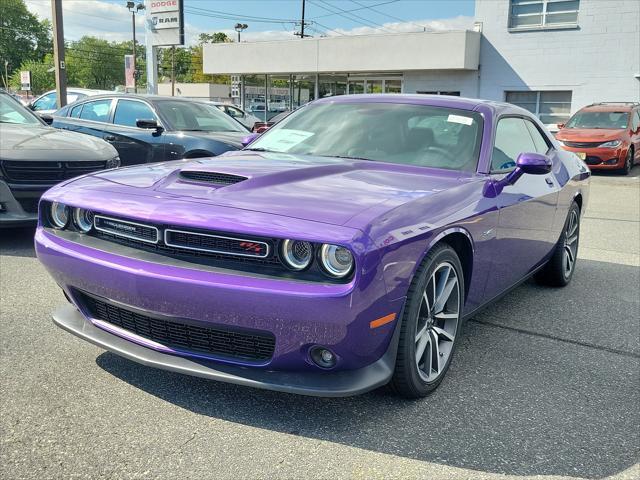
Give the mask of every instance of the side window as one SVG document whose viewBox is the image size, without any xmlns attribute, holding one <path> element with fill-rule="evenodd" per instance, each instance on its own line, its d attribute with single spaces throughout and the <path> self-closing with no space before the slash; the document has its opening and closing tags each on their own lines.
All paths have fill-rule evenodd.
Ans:
<svg viewBox="0 0 640 480">
<path fill-rule="evenodd" d="M 47 110 L 51 110 L 56 109 L 57 105 L 56 100 L 56 92 L 52 92 L 36 100 L 33 104 L 33 110 L 36 111 Z"/>
<path fill-rule="evenodd" d="M 226 111 L 231 117 L 236 118 L 243 118 L 244 116 L 243 112 L 240 110 L 233 107 L 226 107 Z"/>
<path fill-rule="evenodd" d="M 69 116 L 69 117 L 80 118 L 80 114 L 82 110 L 83 104 L 82 104 L 74 106 L 70 111 Z"/>
<path fill-rule="evenodd" d="M 528 128 L 534 143 L 535 147 L 535 152 L 542 154 L 546 154 L 549 150 L 550 147 L 543 135 L 532 121 L 525 120 L 525 123 Z"/>
<path fill-rule="evenodd" d="M 136 127 L 136 120 L 146 120 L 155 119 L 156 117 L 151 108 L 147 104 L 137 101 L 119 99 L 118 101 L 114 117 L 113 123 L 116 124 L 125 126 Z"/>
<path fill-rule="evenodd" d="M 492 155 L 491 172 L 504 172 L 512 170 L 516 165 L 516 160 L 520 153 L 527 152 L 535 152 L 536 148 L 525 122 L 522 118 L 508 117 L 499 120 L 496 131 L 496 136 Z"/>
<path fill-rule="evenodd" d="M 632 131 L 637 132 L 640 127 L 640 110 L 636 110 L 632 117 Z"/>
<path fill-rule="evenodd" d="M 92 121 L 104 122 L 108 122 L 110 108 L 112 101 L 111 99 L 103 99 L 99 100 L 84 103 L 79 118 Z"/>
</svg>

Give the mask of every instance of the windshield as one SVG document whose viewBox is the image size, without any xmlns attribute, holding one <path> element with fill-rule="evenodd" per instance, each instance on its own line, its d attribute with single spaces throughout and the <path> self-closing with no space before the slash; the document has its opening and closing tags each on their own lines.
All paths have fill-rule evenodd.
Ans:
<svg viewBox="0 0 640 480">
<path fill-rule="evenodd" d="M 577 113 L 569 120 L 565 126 L 565 128 L 613 129 L 623 129 L 627 127 L 629 115 L 629 112 L 622 112 L 590 111 L 583 111 Z"/>
<path fill-rule="evenodd" d="M 246 133 L 247 130 L 240 124 L 212 105 L 194 102 L 163 100 L 157 102 L 157 108 L 161 115 L 169 124 L 170 130 L 189 131 L 224 132 L 241 132 Z"/>
<path fill-rule="evenodd" d="M 0 123 L 24 124 L 33 125 L 42 125 L 40 121 L 28 110 L 7 94 L 0 94 Z"/>
<path fill-rule="evenodd" d="M 252 144 L 249 149 L 312 155 L 357 158 L 369 160 L 459 170 L 475 170 L 479 150 L 482 119 L 479 113 L 448 108 L 406 104 L 378 103 L 325 103 L 301 108 L 278 123 Z"/>
</svg>

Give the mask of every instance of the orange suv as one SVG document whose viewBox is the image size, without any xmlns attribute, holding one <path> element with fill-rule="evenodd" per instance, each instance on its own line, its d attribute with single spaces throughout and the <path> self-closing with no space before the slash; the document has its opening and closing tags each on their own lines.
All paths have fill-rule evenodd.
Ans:
<svg viewBox="0 0 640 480">
<path fill-rule="evenodd" d="M 619 170 L 624 174 L 628 174 L 633 165 L 640 162 L 640 103 L 610 102 L 603 102 L 587 106 L 577 112 L 564 124 L 560 124 L 556 137 L 566 150 L 576 153 L 593 170 Z"/>
</svg>

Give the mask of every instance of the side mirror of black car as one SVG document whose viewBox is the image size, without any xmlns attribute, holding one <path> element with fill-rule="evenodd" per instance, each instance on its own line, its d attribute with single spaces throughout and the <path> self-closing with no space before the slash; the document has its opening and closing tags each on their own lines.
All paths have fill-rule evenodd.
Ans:
<svg viewBox="0 0 640 480">
<path fill-rule="evenodd" d="M 52 125 L 54 119 L 52 118 L 54 117 L 48 114 L 41 114 L 40 117 L 47 125 Z"/>
<path fill-rule="evenodd" d="M 163 129 L 162 128 L 155 119 L 137 119 L 136 122 L 136 126 L 139 128 L 148 129 L 152 129 L 157 131 L 161 131 Z"/>
</svg>

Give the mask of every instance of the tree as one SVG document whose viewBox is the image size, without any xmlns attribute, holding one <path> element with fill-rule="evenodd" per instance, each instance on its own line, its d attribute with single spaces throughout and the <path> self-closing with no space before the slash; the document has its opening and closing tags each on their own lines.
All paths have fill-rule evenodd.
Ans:
<svg viewBox="0 0 640 480">
<path fill-rule="evenodd" d="M 54 64 L 52 55 L 49 55 L 42 61 L 27 60 L 21 64 L 19 69 L 16 69 L 10 77 L 10 86 L 15 90 L 21 90 L 20 70 L 27 70 L 31 72 L 31 90 L 35 96 L 55 88 L 55 77 L 52 69 Z"/>
<path fill-rule="evenodd" d="M 23 0 L 1 0 L 0 27 L 0 61 L 4 69 L 4 62 L 8 61 L 8 71 L 10 75 L 25 62 L 31 61 L 40 62 L 47 53 L 52 51 L 51 26 L 47 20 L 41 21 L 34 15 L 28 11 Z"/>
</svg>

